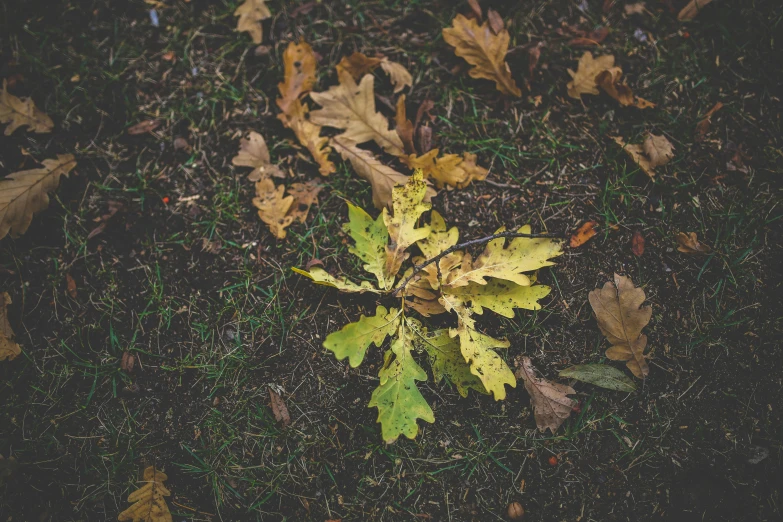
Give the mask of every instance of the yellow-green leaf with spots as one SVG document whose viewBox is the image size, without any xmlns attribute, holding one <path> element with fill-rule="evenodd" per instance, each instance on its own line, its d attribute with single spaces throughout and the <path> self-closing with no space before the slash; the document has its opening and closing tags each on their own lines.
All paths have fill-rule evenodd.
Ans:
<svg viewBox="0 0 783 522">
<path fill-rule="evenodd" d="M 529 286 L 531 282 L 528 276 L 523 272 L 529 272 L 545 266 L 549 266 L 555 264 L 548 259 L 562 255 L 561 243 L 555 240 L 543 238 L 530 238 L 518 237 L 512 239 L 506 248 L 506 238 L 498 238 L 489 242 L 483 252 L 473 261 L 468 253 L 463 257 L 461 266 L 459 270 L 452 271 L 446 281 L 446 286 L 455 287 L 465 286 L 472 282 L 483 285 L 487 284 L 486 277 L 492 277 L 514 282 L 523 286 Z M 527 234 L 532 233 L 529 224 L 519 228 L 517 232 Z M 497 233 L 504 231 L 500 229 Z"/>
<path fill-rule="evenodd" d="M 390 275 L 396 275 L 402 264 L 409 255 L 405 250 L 411 245 L 429 236 L 431 228 L 427 225 L 417 228 L 417 223 L 421 215 L 432 207 L 424 201 L 427 190 L 421 170 L 417 170 L 404 186 L 395 187 L 392 192 L 393 215 L 389 214 L 388 209 L 383 209 L 383 218 L 391 241 L 386 250 L 386 273 Z"/>
<path fill-rule="evenodd" d="M 444 219 L 436 210 L 431 211 L 430 232 L 428 236 L 418 241 L 417 245 L 426 258 L 431 258 L 456 245 L 459 239 L 459 230 L 455 227 L 448 229 Z"/>
<path fill-rule="evenodd" d="M 348 250 L 364 262 L 363 268 L 368 272 L 376 276 L 380 290 L 389 290 L 394 283 L 394 274 L 386 274 L 386 251 L 389 235 L 382 216 L 374 220 L 361 208 L 348 203 L 349 213 L 349 222 L 343 225 L 343 229 L 356 243 Z"/>
<path fill-rule="evenodd" d="M 459 337 L 461 355 L 470 365 L 470 372 L 480 379 L 485 389 L 494 395 L 495 400 L 503 400 L 506 396 L 505 385 L 516 386 L 516 380 L 513 373 L 504 360 L 495 350 L 499 348 L 508 348 L 510 342 L 496 339 L 475 330 L 474 323 L 469 315 L 459 313 L 458 328 L 450 330 L 450 335 Z"/>
<path fill-rule="evenodd" d="M 378 306 L 374 316 L 363 316 L 356 322 L 348 324 L 339 331 L 331 333 L 325 340 L 323 346 L 334 353 L 337 359 L 341 360 L 347 357 L 351 367 L 359 367 L 370 345 L 374 343 L 377 348 L 381 346 L 387 336 L 393 335 L 399 326 L 401 312 L 393 308 L 389 310 L 382 306 Z"/>
<path fill-rule="evenodd" d="M 380 384 L 374 391 L 368 406 L 378 408 L 378 421 L 381 425 L 382 437 L 386 443 L 393 443 L 401 434 L 412 439 L 418 434 L 418 418 L 430 423 L 434 423 L 434 413 L 417 387 L 416 382 L 427 380 L 427 374 L 412 357 L 412 342 L 410 329 L 403 323 L 399 328 L 397 336 L 393 341 L 390 349 L 385 354 L 383 367 L 379 373 Z"/>
<path fill-rule="evenodd" d="M 409 325 L 414 332 L 414 345 L 426 351 L 429 356 L 433 376 L 436 383 L 441 381 L 444 377 L 454 384 L 462 397 L 467 397 L 469 389 L 473 389 L 478 392 L 484 394 L 488 393 L 479 378 L 470 372 L 470 367 L 461 353 L 459 340 L 450 337 L 448 329 L 441 329 L 428 332 L 425 328 L 421 327 L 420 323 L 414 319 L 407 319 Z"/>
<path fill-rule="evenodd" d="M 448 293 L 458 298 L 465 303 L 469 302 L 471 310 L 478 314 L 483 314 L 483 309 L 487 308 L 502 316 L 509 318 L 514 318 L 514 308 L 521 308 L 531 310 L 537 310 L 542 308 L 538 301 L 550 293 L 551 288 L 544 285 L 521 286 L 511 281 L 490 278 L 486 286 L 471 282 L 468 286 L 449 289 Z"/>
<path fill-rule="evenodd" d="M 335 288 L 343 292 L 350 293 L 361 293 L 366 292 L 381 293 L 378 289 L 374 288 L 370 282 L 366 281 L 362 281 L 360 285 L 353 282 L 344 277 L 340 279 L 333 276 L 321 268 L 317 267 L 312 268 L 310 272 L 293 267 L 293 271 L 310 279 L 318 284 Z"/>
</svg>

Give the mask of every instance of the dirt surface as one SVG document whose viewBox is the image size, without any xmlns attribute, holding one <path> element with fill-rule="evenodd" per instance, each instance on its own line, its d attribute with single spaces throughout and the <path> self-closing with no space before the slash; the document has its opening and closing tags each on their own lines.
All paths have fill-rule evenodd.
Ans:
<svg viewBox="0 0 783 522">
<path fill-rule="evenodd" d="M 521 502 L 530 521 L 783 521 L 781 296 L 783 135 L 781 125 L 780 10 L 777 1 L 713 2 L 690 24 L 676 21 L 682 2 L 649 0 L 643 13 L 627 15 L 621 0 L 603 13 L 601 1 L 481 2 L 501 13 L 512 37 L 507 63 L 524 93 L 520 99 L 503 98 L 489 81 L 473 79 L 440 35 L 456 14 L 470 12 L 466 2 L 271 2 L 262 48 L 235 30 L 234 3 L 197 0 L 44 2 L 33 0 L 0 5 L 0 76 L 17 96 L 29 96 L 56 121 L 53 133 L 0 135 L 0 176 L 37 166 L 39 160 L 73 152 L 79 164 L 22 238 L 0 241 L 0 289 L 12 295 L 9 317 L 24 354 L 0 368 L 0 517 L 2 521 L 115 521 L 147 464 L 166 470 L 173 520 L 503 521 L 508 503 Z M 527 354 L 547 379 L 573 364 L 601 361 L 606 347 L 587 300 L 587 293 L 621 272 L 643 287 L 654 315 L 647 329 L 651 373 L 635 393 L 622 394 L 574 382 L 580 405 L 557 435 L 537 432 L 527 395 L 520 383 L 503 402 L 472 394 L 464 400 L 448 383 L 420 385 L 437 418 L 414 439 L 384 445 L 370 401 L 383 351 L 374 349 L 356 370 L 321 347 L 324 337 L 377 306 L 375 296 L 347 296 L 313 285 L 290 270 L 317 257 L 330 272 L 363 278 L 340 225 L 347 220 L 345 200 L 374 212 L 369 186 L 342 163 L 328 179 L 306 225 L 294 224 L 285 240 L 275 240 L 252 207 L 253 188 L 245 169 L 230 165 L 241 136 L 251 129 L 264 134 L 274 158 L 295 182 L 319 178 L 317 166 L 276 118 L 277 83 L 282 80 L 282 51 L 300 37 L 319 53 L 319 91 L 336 82 L 333 65 L 356 50 L 397 60 L 412 72 L 415 86 L 407 91 L 409 112 L 431 99 L 434 145 L 453 153 L 472 152 L 491 170 L 487 181 L 437 195 L 432 205 L 468 239 L 524 224 L 566 238 L 588 218 L 599 222 L 599 235 L 538 274 L 553 290 L 540 312 L 519 312 L 513 321 L 485 313 L 480 328 L 511 343 L 506 360 Z M 568 74 L 584 51 L 615 55 L 635 93 L 657 104 L 655 109 L 622 108 L 608 96 L 585 96 L 582 103 L 565 95 Z M 611 138 L 640 143 L 646 130 L 669 137 L 676 157 L 652 179 L 639 170 Z M 705 257 L 678 253 L 674 236 L 692 230 L 714 251 Z M 377 106 L 391 117 L 395 97 L 383 72 L 376 72 Z M 293 424 L 280 427 L 270 410 L 269 386 L 281 393 Z M 604 26 L 610 33 L 599 46 L 569 44 L 579 30 L 590 32 Z M 128 135 L 128 128 L 149 118 L 161 124 L 151 133 Z M 646 248 L 640 257 L 630 250 L 633 232 L 643 234 Z M 540 43 L 541 58 L 530 75 L 530 49 Z M 704 114 L 720 101 L 724 105 L 699 132 Z M 433 318 L 432 327 L 451 324 L 451 319 Z"/>
</svg>

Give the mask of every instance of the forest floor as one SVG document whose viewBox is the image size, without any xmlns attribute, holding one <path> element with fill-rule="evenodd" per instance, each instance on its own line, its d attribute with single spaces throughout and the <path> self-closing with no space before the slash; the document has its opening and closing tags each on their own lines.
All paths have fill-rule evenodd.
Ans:
<svg viewBox="0 0 783 522">
<path fill-rule="evenodd" d="M 487 80 L 473 79 L 440 34 L 457 13 L 469 13 L 467 2 L 398 0 L 297 2 L 272 1 L 261 48 L 236 29 L 233 0 L 27 1 L 0 5 L 0 76 L 17 96 L 29 96 L 56 122 L 53 133 L 0 135 L 0 177 L 70 152 L 79 163 L 23 237 L 0 241 L 0 290 L 10 293 L 9 318 L 23 355 L 0 363 L 0 454 L 18 465 L 0 468 L 0 521 L 116 521 L 145 466 L 154 465 L 168 474 L 169 504 L 176 521 L 504 521 L 508 503 L 520 502 L 530 521 L 774 521 L 783 519 L 783 362 L 781 312 L 783 281 L 781 45 L 783 14 L 774 0 L 714 1 L 690 23 L 676 21 L 682 0 L 647 1 L 646 11 L 627 15 L 621 0 L 604 14 L 601 1 L 480 2 L 499 11 L 512 37 L 507 62 L 524 95 L 507 99 Z M 572 382 L 581 406 L 556 434 L 538 432 L 523 385 L 510 389 L 505 401 L 474 393 L 463 399 L 448 382 L 419 384 L 436 417 L 415 438 L 384 444 L 369 400 L 383 352 L 370 350 L 366 364 L 354 370 L 321 347 L 326 335 L 375 308 L 375 296 L 348 296 L 312 283 L 291 270 L 319 258 L 329 271 L 362 278 L 340 226 L 347 220 L 346 200 L 374 212 L 369 185 L 334 155 L 338 172 L 322 179 L 310 156 L 276 117 L 277 83 L 283 80 L 282 51 L 301 37 L 319 54 L 317 91 L 335 83 L 334 64 L 354 51 L 387 56 L 410 69 L 415 85 L 405 91 L 411 108 L 432 99 L 433 145 L 455 153 L 472 152 L 490 171 L 487 181 L 437 194 L 432 203 L 466 239 L 525 224 L 567 239 L 586 219 L 599 223 L 599 234 L 538 274 L 553 290 L 538 312 L 520 311 L 514 320 L 485 314 L 480 327 L 510 341 L 506 360 L 527 354 L 549 380 L 569 365 L 602 361 L 606 348 L 586 296 L 619 272 L 644 289 L 654 314 L 647 328 L 650 374 L 633 394 L 618 393 Z M 293 224 L 279 241 L 258 218 L 246 169 L 231 166 L 241 135 L 259 131 L 292 181 L 319 179 L 325 185 L 305 224 Z M 655 109 L 623 108 L 606 95 L 569 99 L 565 86 L 583 51 L 615 55 L 635 93 L 657 104 Z M 651 180 L 611 139 L 616 135 L 638 144 L 648 130 L 666 136 L 675 146 L 675 158 Z M 698 257 L 677 252 L 676 233 L 694 231 L 713 253 Z M 387 77 L 377 71 L 377 110 L 392 117 L 394 100 Z M 291 426 L 278 425 L 270 408 L 269 386 L 278 391 L 290 410 Z M 610 28 L 601 45 L 569 45 L 574 29 L 588 31 Z M 150 118 L 161 123 L 153 132 L 129 136 L 129 127 Z M 540 59 L 529 78 L 529 44 L 540 43 Z M 637 257 L 630 247 L 635 231 L 645 238 L 645 252 Z M 99 234 L 89 236 L 111 209 L 117 210 Z M 724 104 L 705 125 L 698 125 L 717 102 Z M 123 370 L 123 355 L 134 357 L 135 367 Z"/>
</svg>

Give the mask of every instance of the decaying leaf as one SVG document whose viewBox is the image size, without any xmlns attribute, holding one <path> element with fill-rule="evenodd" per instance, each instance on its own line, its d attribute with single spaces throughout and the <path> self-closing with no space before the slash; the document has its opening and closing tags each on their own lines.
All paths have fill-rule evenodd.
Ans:
<svg viewBox="0 0 783 522">
<path fill-rule="evenodd" d="M 677 234 L 676 238 L 678 245 L 678 251 L 684 253 L 694 255 L 703 255 L 711 253 L 711 248 L 699 241 L 695 232 L 681 232 Z"/>
<path fill-rule="evenodd" d="M 323 107 L 310 113 L 310 121 L 316 124 L 345 130 L 340 136 L 359 144 L 373 140 L 387 152 L 395 156 L 402 156 L 404 152 L 404 147 L 397 133 L 389 128 L 387 118 L 375 110 L 374 87 L 374 77 L 369 74 L 365 75 L 357 86 L 350 74 L 343 74 L 338 85 L 331 87 L 328 91 L 320 93 L 310 92 L 311 98 Z"/>
<path fill-rule="evenodd" d="M 376 67 L 380 66 L 389 77 L 394 87 L 394 92 L 398 93 L 406 86 L 412 86 L 412 76 L 404 66 L 396 62 L 391 61 L 386 58 L 369 57 L 360 52 L 356 52 L 351 55 L 343 57 L 336 67 L 338 74 L 338 78 L 342 78 L 343 74 L 347 73 L 356 81 L 358 81 L 367 74 L 373 71 Z"/>
<path fill-rule="evenodd" d="M 567 84 L 568 93 L 571 98 L 580 99 L 582 94 L 587 94 L 598 95 L 599 93 L 596 77 L 602 72 L 607 70 L 614 66 L 615 57 L 611 55 L 605 55 L 594 59 L 591 52 L 585 52 L 580 59 L 578 63 L 578 67 L 576 73 L 568 68 L 568 73 L 572 77 L 572 81 Z"/>
<path fill-rule="evenodd" d="M 270 406 L 276 421 L 284 427 L 291 425 L 291 419 L 289 411 L 285 402 L 279 393 L 270 386 L 268 390 L 270 398 Z"/>
<path fill-rule="evenodd" d="M 724 106 L 722 102 L 717 102 L 702 118 L 697 125 L 696 130 L 696 137 L 697 141 L 702 141 L 706 136 L 710 129 L 711 117 Z"/>
<path fill-rule="evenodd" d="M 0 323 L 0 361 L 8 360 L 12 360 L 18 356 L 21 352 L 21 348 L 13 339 L 15 335 L 8 319 L 7 312 L 7 306 L 12 303 L 10 295 L 4 291 L 0 297 Z"/>
<path fill-rule="evenodd" d="M 358 175 L 369 182 L 372 188 L 373 202 L 376 208 L 381 209 L 390 205 L 392 198 L 392 189 L 396 186 L 405 185 L 409 178 L 378 160 L 371 152 L 360 148 L 353 140 L 347 139 L 342 135 L 331 139 L 332 146 L 345 160 L 349 161 Z M 424 197 L 428 202 L 436 192 L 428 186 Z"/>
<path fill-rule="evenodd" d="M 276 101 L 282 112 L 277 116 L 285 126 L 293 131 L 301 144 L 307 148 L 319 166 L 319 171 L 324 177 L 336 171 L 334 164 L 327 158 L 331 150 L 328 146 L 328 138 L 320 136 L 321 126 L 311 122 L 308 116 L 309 109 L 307 105 L 301 101 L 300 97 L 310 91 L 315 83 L 315 69 L 316 61 L 314 53 L 310 45 L 305 42 L 294 43 L 290 42 L 284 53 L 284 81 L 278 84 L 281 97 Z"/>
<path fill-rule="evenodd" d="M 74 279 L 70 273 L 66 273 L 66 285 L 68 293 L 72 299 L 76 299 L 78 294 L 77 291 L 77 287 L 76 283 Z"/>
<path fill-rule="evenodd" d="M 488 22 L 479 25 L 476 20 L 467 18 L 459 13 L 453 21 L 453 27 L 444 28 L 442 32 L 445 41 L 455 49 L 455 54 L 461 57 L 473 66 L 469 72 L 471 77 L 479 79 L 487 79 L 495 82 L 497 89 L 504 94 L 520 97 L 521 92 L 511 75 L 511 71 L 505 60 L 510 38 L 508 31 L 504 28 L 497 34 L 493 33 Z"/>
<path fill-rule="evenodd" d="M 505 26 L 504 22 L 502 18 L 498 12 L 490 8 L 487 13 L 487 19 L 489 23 L 490 28 L 495 35 L 499 34 L 505 30 Z"/>
<path fill-rule="evenodd" d="M 237 24 L 236 30 L 240 32 L 248 32 L 255 44 L 260 44 L 263 39 L 263 35 L 262 20 L 271 17 L 271 12 L 265 3 L 265 0 L 246 0 L 235 10 L 234 15 L 239 17 Z"/>
<path fill-rule="evenodd" d="M 570 415 L 577 401 L 567 396 L 576 393 L 574 389 L 569 386 L 553 382 L 538 376 L 529 357 L 522 357 L 517 363 L 516 377 L 523 379 L 527 391 L 530 396 L 532 406 L 537 427 L 542 433 L 548 428 L 553 435 Z"/>
<path fill-rule="evenodd" d="M 649 159 L 650 166 L 654 168 L 658 166 L 667 164 L 673 158 L 674 154 L 673 152 L 674 148 L 670 141 L 664 136 L 657 136 L 652 134 L 648 134 L 643 143 L 643 150 Z"/>
<path fill-rule="evenodd" d="M 632 251 L 637 257 L 641 257 L 644 253 L 645 249 L 645 239 L 640 231 L 636 230 L 633 234 L 631 244 Z"/>
<path fill-rule="evenodd" d="M 574 379 L 607 389 L 625 392 L 631 392 L 635 391 L 637 387 L 635 383 L 621 371 L 611 366 L 600 364 L 585 364 L 573 366 L 560 372 L 558 376 Z"/>
<path fill-rule="evenodd" d="M 433 149 L 420 156 L 413 154 L 401 160 L 413 169 L 422 169 L 425 179 L 432 179 L 438 188 L 446 186 L 450 188 L 466 188 L 473 180 L 483 181 L 488 174 L 488 170 L 476 164 L 476 154 L 464 153 L 462 158 L 455 154 L 446 154 L 439 157 L 439 149 Z"/>
<path fill-rule="evenodd" d="M 643 146 L 636 144 L 626 144 L 624 140 L 619 137 L 615 137 L 614 140 L 650 178 L 654 178 L 656 174 L 654 168 L 651 164 L 649 158 L 645 155 Z"/>
<path fill-rule="evenodd" d="M 295 183 L 291 184 L 287 191 L 289 196 L 294 198 L 293 202 L 289 210 L 288 215 L 301 223 L 305 223 L 311 206 L 313 203 L 317 202 L 317 197 L 323 186 L 314 180 L 302 183 Z"/>
<path fill-rule="evenodd" d="M 591 220 L 583 223 L 570 238 L 569 246 L 572 248 L 576 248 L 584 244 L 597 234 L 596 230 L 597 222 Z"/>
<path fill-rule="evenodd" d="M 624 82 L 620 82 L 623 73 L 621 68 L 615 66 L 599 73 L 595 78 L 596 83 L 610 96 L 619 102 L 621 106 L 634 106 L 641 109 L 651 108 L 655 107 L 655 104 L 644 99 L 634 95 L 630 87 Z"/>
<path fill-rule="evenodd" d="M 278 167 L 272 164 L 268 148 L 262 135 L 251 130 L 248 135 L 240 140 L 240 147 L 238 153 L 232 160 L 232 165 L 238 166 L 253 167 L 253 171 L 248 175 L 248 179 L 252 181 L 258 181 L 273 176 L 281 178 L 285 178 L 285 173 Z"/>
<path fill-rule="evenodd" d="M 405 104 L 406 100 L 406 96 L 403 94 L 398 98 L 396 106 L 395 121 L 396 131 L 398 135 L 403 143 L 406 155 L 415 153 L 414 140 L 414 125 L 407 117 Z"/>
<path fill-rule="evenodd" d="M 649 374 L 649 368 L 644 355 L 648 337 L 640 332 L 649 323 L 653 311 L 650 306 L 641 306 L 646 297 L 643 290 L 634 286 L 630 278 L 614 274 L 614 280 L 605 284 L 603 288 L 590 291 L 589 301 L 594 312 L 600 329 L 612 346 L 606 352 L 606 356 L 612 360 L 626 361 L 626 365 L 636 377 L 643 379 Z"/>
<path fill-rule="evenodd" d="M 253 204 L 258 208 L 258 214 L 262 221 L 268 225 L 270 230 L 278 239 L 282 239 L 286 237 L 286 229 L 293 221 L 294 217 L 288 214 L 294 200 L 293 196 L 284 196 L 285 187 L 281 185 L 276 187 L 270 178 L 266 178 L 256 182 L 256 196 L 253 200 Z"/>
<path fill-rule="evenodd" d="M 164 497 L 172 495 L 163 483 L 168 479 L 166 474 L 157 470 L 154 465 L 146 468 L 143 475 L 144 486 L 129 495 L 127 501 L 134 504 L 118 515 L 119 522 L 172 522 L 172 518 Z"/>
<path fill-rule="evenodd" d="M 380 66 L 386 73 L 389 77 L 391 82 L 394 86 L 394 93 L 398 93 L 403 90 L 406 86 L 412 86 L 413 78 L 409 71 L 402 65 L 384 58 L 381 62 Z"/>
<path fill-rule="evenodd" d="M 678 17 L 678 21 L 689 21 L 696 17 L 701 10 L 713 0 L 690 0 L 690 2 L 679 12 Z"/>
<path fill-rule="evenodd" d="M 139 135 L 143 134 L 150 133 L 156 129 L 163 123 L 159 120 L 149 119 L 151 120 L 144 120 L 128 128 L 127 133 L 130 135 Z"/>
<path fill-rule="evenodd" d="M 374 316 L 361 316 L 357 322 L 347 324 L 341 330 L 331 333 L 326 339 L 323 344 L 325 348 L 333 352 L 337 360 L 348 358 L 351 367 L 358 367 L 364 359 L 367 350 L 372 343 L 380 348 L 386 337 L 394 334 L 399 327 L 401 315 L 400 311 L 393 308 L 389 310 L 382 306 L 378 306 Z"/>
<path fill-rule="evenodd" d="M 434 379 L 436 383 L 445 378 L 455 386 L 462 397 L 467 397 L 469 390 L 472 389 L 483 394 L 488 394 L 480 379 L 470 372 L 470 367 L 466 365 L 465 360 L 461 352 L 459 339 L 450 337 L 448 329 L 436 330 L 429 332 L 423 327 L 416 328 L 412 327 L 414 334 L 413 341 L 415 346 L 426 351 L 429 356 Z M 409 318 L 409 324 L 420 325 L 418 321 Z"/>
<path fill-rule="evenodd" d="M 49 133 L 53 128 L 54 124 L 50 117 L 38 109 L 31 98 L 27 98 L 21 99 L 8 93 L 7 88 L 7 81 L 3 79 L 3 86 L 0 92 L 0 123 L 8 124 L 3 133 L 7 136 L 11 135 L 17 128 L 27 126 L 32 132 L 39 133 Z"/>
<path fill-rule="evenodd" d="M 278 88 L 281 95 L 277 100 L 277 104 L 283 113 L 291 114 L 291 105 L 305 94 L 310 92 L 316 83 L 316 58 L 311 46 L 303 40 L 297 43 L 290 42 L 283 54 L 284 74 L 284 81 L 278 84 Z"/>
<path fill-rule="evenodd" d="M 43 168 L 34 169 L 12 173 L 6 178 L 0 181 L 0 240 L 10 232 L 12 237 L 17 237 L 26 232 L 32 220 L 33 214 L 43 210 L 48 206 L 49 200 L 48 193 L 56 189 L 59 184 L 60 177 L 69 173 L 77 165 L 74 156 L 70 154 L 58 155 L 57 159 L 47 159 L 42 162 Z"/>
</svg>

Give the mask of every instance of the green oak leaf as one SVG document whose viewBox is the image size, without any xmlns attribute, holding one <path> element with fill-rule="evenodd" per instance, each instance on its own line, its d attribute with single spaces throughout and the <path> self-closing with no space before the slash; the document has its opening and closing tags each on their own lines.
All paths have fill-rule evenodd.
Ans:
<svg viewBox="0 0 783 522">
<path fill-rule="evenodd" d="M 374 390 L 368 406 L 378 408 L 377 420 L 381 425 L 382 437 L 386 443 L 392 443 L 401 435 L 414 439 L 418 432 L 417 418 L 430 423 L 434 423 L 434 413 L 416 386 L 416 381 L 423 381 L 427 379 L 427 374 L 414 359 L 411 352 L 413 347 L 410 329 L 403 323 L 399 328 L 397 337 L 392 341 L 391 349 L 385 353 L 383 367 L 379 373 L 380 385 Z"/>
<path fill-rule="evenodd" d="M 373 343 L 380 348 L 387 335 L 393 335 L 400 322 L 400 313 L 394 308 L 388 310 L 382 306 L 378 306 L 374 316 L 361 316 L 359 321 L 347 324 L 342 329 L 327 336 L 323 344 L 325 348 L 333 352 L 338 361 L 348 357 L 350 366 L 355 368 L 361 364 L 368 348 Z"/>
<path fill-rule="evenodd" d="M 451 338 L 447 329 L 442 329 L 430 331 L 422 327 L 419 321 L 410 318 L 406 320 L 414 333 L 413 341 L 415 346 L 426 351 L 429 356 L 431 367 L 435 382 L 439 382 L 445 377 L 454 384 L 462 397 L 467 397 L 469 388 L 483 394 L 488 394 L 480 379 L 470 372 L 470 366 L 465 360 L 461 352 L 458 339 Z"/>
<path fill-rule="evenodd" d="M 317 284 L 331 287 L 347 293 L 361 293 L 366 292 L 381 293 L 378 289 L 374 288 L 370 282 L 366 281 L 362 281 L 360 285 L 353 282 L 344 277 L 341 280 L 333 276 L 320 267 L 314 267 L 309 272 L 295 267 L 294 266 L 293 271 L 312 280 Z"/>
<path fill-rule="evenodd" d="M 380 290 L 390 290 L 394 283 L 394 274 L 386 274 L 386 248 L 389 236 L 383 217 L 379 215 L 375 221 L 362 208 L 348 203 L 349 222 L 343 225 L 343 230 L 354 240 L 355 245 L 349 248 L 349 251 L 365 263 L 363 267 L 366 271 L 376 276 Z"/>
<path fill-rule="evenodd" d="M 574 379 L 607 389 L 624 392 L 632 392 L 638 388 L 631 378 L 626 375 L 620 370 L 611 366 L 602 364 L 585 364 L 573 366 L 559 372 L 559 377 L 565 377 Z"/>
</svg>

